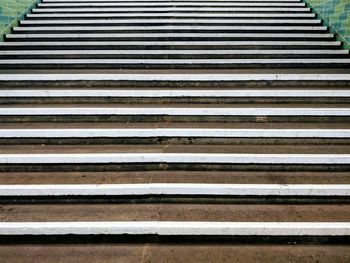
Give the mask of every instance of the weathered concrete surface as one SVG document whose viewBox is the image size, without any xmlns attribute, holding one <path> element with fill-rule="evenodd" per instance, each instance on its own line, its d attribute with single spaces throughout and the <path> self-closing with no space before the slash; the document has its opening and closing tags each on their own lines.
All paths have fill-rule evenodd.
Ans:
<svg viewBox="0 0 350 263">
<path fill-rule="evenodd" d="M 58 205 L 49 204 L 47 205 L 0 205 L 0 221 L 5 222 L 18 222 L 81 221 L 178 221 L 200 221 L 251 222 L 350 222 L 350 204 L 339 204 L 329 205 L 311 204 L 305 205 L 301 204 L 297 205 L 245 204 L 240 205 L 234 204 L 130 204 L 114 204 L 102 205 L 94 204 Z"/>
<path fill-rule="evenodd" d="M 234 183 L 239 184 L 258 183 L 295 184 L 350 184 L 350 177 L 348 172 L 278 172 L 274 171 L 264 172 L 248 171 L 250 172 L 238 171 L 131 171 L 129 172 L 4 172 L 0 174 L 0 184 L 91 184 L 146 183 Z"/>
<path fill-rule="evenodd" d="M 162 245 L 152 244 L 134 245 L 136 244 L 100 244 L 98 245 L 24 245 L 0 246 L 0 257 L 4 263 L 10 263 L 14 262 L 19 263 L 29 262 L 56 263 L 108 263 L 123 262 L 127 263 L 176 262 L 225 262 L 229 263 L 233 262 L 252 263 L 260 262 L 262 263 L 279 262 L 284 263 L 309 263 L 313 262 L 326 263 L 346 263 L 350 261 L 350 246 L 328 245 L 263 245 L 237 245 L 225 244 L 221 245 L 215 244 L 210 245 L 196 244 L 179 244 L 175 245 L 167 244 Z"/>
</svg>

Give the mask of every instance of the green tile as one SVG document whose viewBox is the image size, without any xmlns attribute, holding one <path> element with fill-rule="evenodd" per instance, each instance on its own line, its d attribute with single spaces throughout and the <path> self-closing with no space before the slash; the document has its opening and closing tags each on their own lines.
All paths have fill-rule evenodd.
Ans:
<svg viewBox="0 0 350 263">
<path fill-rule="evenodd" d="M 331 28 L 332 32 L 337 32 L 340 36 L 338 37 L 347 43 L 345 43 L 348 48 L 350 48 L 350 0 L 305 0 L 306 3 L 313 8 L 313 11 L 317 13 L 324 21 Z"/>
</svg>

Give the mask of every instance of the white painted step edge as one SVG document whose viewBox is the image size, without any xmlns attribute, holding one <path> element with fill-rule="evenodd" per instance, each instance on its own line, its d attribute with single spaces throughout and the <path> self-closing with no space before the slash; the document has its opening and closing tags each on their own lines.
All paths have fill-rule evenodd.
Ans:
<svg viewBox="0 0 350 263">
<path fill-rule="evenodd" d="M 242 38 L 246 37 L 253 38 L 301 38 L 305 39 L 310 38 L 333 38 L 335 34 L 323 33 L 258 33 L 120 33 L 122 34 L 114 33 L 63 33 L 59 34 L 6 34 L 6 38 L 13 39 L 48 38 L 46 39 L 53 38 L 58 39 L 65 38 L 63 39 L 70 38 L 117 38 L 121 39 L 126 38 L 168 38 L 174 37 L 182 38 L 180 37 L 217 38 L 229 37 L 236 38 Z"/>
<path fill-rule="evenodd" d="M 132 2 L 136 3 L 141 2 L 170 2 L 169 0 L 44 0 L 41 2 L 46 3 L 71 3 L 80 2 L 84 3 L 91 2 L 126 2 L 124 3 Z M 204 0 L 206 1 L 200 0 L 188 0 L 190 1 L 182 0 L 179 0 L 171 2 L 210 2 L 216 3 L 219 2 L 300 2 L 300 0 Z"/>
<path fill-rule="evenodd" d="M 190 11 L 197 12 L 205 11 L 212 12 L 245 12 L 249 11 L 260 12 L 308 12 L 312 10 L 310 8 L 302 7 L 245 7 L 238 7 L 216 6 L 206 7 L 198 6 L 194 7 L 186 6 L 170 7 L 172 6 L 154 7 L 155 6 L 147 7 L 122 7 L 110 7 L 106 8 L 100 7 L 81 7 L 61 8 L 36 8 L 31 11 L 37 13 L 55 13 L 60 12 L 64 13 L 71 12 L 83 12 L 87 13 L 100 12 L 142 12 L 146 11 L 157 12 L 186 12 Z"/>
<path fill-rule="evenodd" d="M 187 221 L 183 222 L 169 221 L 136 221 L 102 222 L 97 222 L 4 222 L 0 223 L 0 235 L 98 235 L 120 235 L 124 234 L 135 235 L 150 235 L 173 236 L 192 235 L 199 236 L 203 235 L 216 236 L 350 236 L 350 223 L 336 222 L 195 222 Z"/>
<path fill-rule="evenodd" d="M 31 42 L 0 42 L 0 46 L 13 46 L 17 47 L 36 46 L 34 47 L 43 46 L 54 46 L 58 47 L 71 46 L 104 46 L 102 47 L 111 46 L 138 46 L 142 45 L 155 46 L 192 46 L 195 48 L 196 45 L 205 46 L 222 45 L 220 46 L 254 46 L 294 46 L 314 46 L 340 47 L 342 42 L 338 41 L 48 41 L 43 41 L 38 42 L 38 41 Z"/>
<path fill-rule="evenodd" d="M 286 18 L 297 18 L 295 17 L 304 18 L 315 18 L 317 14 L 311 13 L 256 13 L 258 14 L 252 13 L 248 14 L 244 13 L 214 13 L 206 12 L 208 13 L 198 12 L 191 12 L 181 13 L 177 12 L 155 13 L 69 13 L 69 9 L 66 13 L 42 14 L 36 13 L 27 15 L 28 18 L 49 18 L 76 17 L 88 17 L 92 18 L 101 17 L 132 17 L 136 18 L 145 17 L 186 17 L 190 18 L 199 17 L 210 17 L 219 18 L 226 17 L 235 18 L 237 17 L 248 18 L 252 17 L 271 18 L 281 17 Z"/>
<path fill-rule="evenodd" d="M 114 66 L 119 65 L 140 65 L 138 66 L 147 65 L 200 65 L 204 64 L 217 65 L 228 65 L 267 64 L 350 64 L 350 58 L 345 57 L 343 58 L 338 58 L 304 59 L 254 59 L 63 59 L 4 59 L 0 60 L 0 65 L 15 65 L 19 64 L 24 65 L 55 65 L 59 64 L 66 65 L 82 64 L 87 65 L 105 65 L 114 64 Z"/>
<path fill-rule="evenodd" d="M 346 165 L 350 164 L 350 154 L 226 154 L 216 153 L 212 154 L 202 153 L 62 153 L 58 154 L 0 154 L 0 164 L 87 164 L 130 163 L 185 163 L 234 164 L 292 164 L 305 165 L 310 164 L 333 165 Z"/>
<path fill-rule="evenodd" d="M 172 25 L 168 26 L 101 26 L 39 26 L 13 27 L 14 31 L 40 31 L 45 30 L 50 31 L 69 30 L 67 31 L 82 30 L 94 30 L 98 31 L 113 30 L 146 30 L 144 31 L 153 30 L 272 30 L 276 31 L 291 30 L 297 30 L 302 31 L 309 30 L 316 30 L 318 31 L 323 30 L 327 30 L 327 27 L 323 26 L 260 26 L 227 26 L 223 25 L 201 26 L 195 25 L 193 26 Z M 73 14 L 68 14 L 67 16 L 71 17 Z"/>
<path fill-rule="evenodd" d="M 104 8 L 113 7 L 130 7 L 134 6 L 139 7 L 169 6 L 171 7 L 182 6 L 186 6 L 207 7 L 205 6 L 214 7 L 227 7 L 234 6 L 257 7 L 284 7 L 291 8 L 302 7 L 306 7 L 306 4 L 302 2 L 293 2 L 289 3 L 283 2 L 282 3 L 276 2 L 269 3 L 259 2 L 254 3 L 250 2 L 188 2 L 177 2 L 172 2 L 116 2 L 96 3 L 90 2 L 84 3 L 37 3 L 38 8 L 52 8 L 61 7 L 65 8 L 70 7 L 100 7 Z"/>
<path fill-rule="evenodd" d="M 187 196 L 200 195 L 206 196 L 210 195 L 219 196 L 310 196 L 350 196 L 350 184 L 213 184 L 161 183 L 151 183 L 149 184 L 100 184 L 96 185 L 88 184 L 68 184 L 48 185 L 44 184 L 40 185 L 0 185 L 0 197 L 17 196 L 17 197 L 24 196 L 92 196 L 134 196 L 157 195 L 183 195 Z"/>
<path fill-rule="evenodd" d="M 0 138 L 131 138 L 164 137 L 205 137 L 234 138 L 350 138 L 350 129 L 213 129 L 205 129 L 199 128 L 193 129 L 171 128 L 137 129 L 104 129 L 83 128 L 79 129 L 0 129 Z"/>
<path fill-rule="evenodd" d="M 217 65 L 236 65 L 259 64 L 350 64 L 350 58 L 345 57 L 343 58 L 304 59 L 6 59 L 0 60 L 0 65 L 15 65 L 19 64 L 24 65 L 58 65 L 56 64 L 69 65 L 81 64 L 88 65 L 105 65 L 114 64 L 114 66 L 119 65 L 140 65 L 138 66 L 147 65 L 200 65 L 204 64 Z"/>
<path fill-rule="evenodd" d="M 189 81 L 204 82 L 229 82 L 252 81 L 350 81 L 350 74 L 0 74 L 0 81 L 46 81 L 50 82 L 59 81 L 138 81 L 136 82 L 144 81 L 149 82 L 153 81 L 181 82 Z"/>
<path fill-rule="evenodd" d="M 156 23 L 172 23 L 176 24 L 193 23 L 218 24 L 234 24 L 238 25 L 243 23 L 252 24 L 320 24 L 322 20 L 316 19 L 266 19 L 268 20 L 260 19 L 215 19 L 210 20 L 206 19 L 163 19 L 158 19 L 101 19 L 89 20 L 85 19 L 81 20 L 22 20 L 20 23 L 24 25 L 28 25 L 39 24 L 43 25 L 56 24 L 66 24 L 70 25 L 79 24 L 125 24 L 142 23 L 147 24 Z"/>
<path fill-rule="evenodd" d="M 350 97 L 350 90 L 333 89 L 325 90 L 320 90 L 316 89 L 312 90 L 294 90 L 290 89 L 284 90 L 238 90 L 234 89 L 230 90 L 202 90 L 193 88 L 185 90 L 176 89 L 160 90 L 155 89 L 151 90 L 139 89 L 141 90 L 130 89 L 126 90 L 106 89 L 86 89 L 64 89 L 58 90 L 52 89 L 36 90 L 31 90 L 32 87 L 28 87 L 27 91 L 23 89 L 18 90 L 14 89 L 9 90 L 5 89 L 0 89 L 0 98 L 9 98 L 13 97 L 28 98 L 42 97 L 46 98 L 69 97 L 111 97 L 134 98 L 162 98 L 175 97 L 206 98 L 218 98 L 222 97 L 229 98 L 244 98 L 248 97 L 253 98 L 259 97 L 277 98 L 281 97 L 314 98 L 341 97 L 345 98 Z"/>
<path fill-rule="evenodd" d="M 129 116 L 136 115 L 145 115 L 184 116 L 339 116 L 350 117 L 350 108 L 172 108 L 168 107 L 158 108 L 150 108 L 146 107 L 142 108 L 130 108 L 126 107 L 116 108 L 97 108 L 87 107 L 65 108 L 66 107 L 58 108 L 47 107 L 39 108 L 17 107 L 19 108 L 0 108 L 0 115 L 5 116 L 13 116 L 17 115 L 24 116 L 29 116 L 33 115 L 42 116 L 58 115 L 62 116 L 87 115 L 96 115 L 94 116 L 103 115 L 125 115 Z"/>
</svg>

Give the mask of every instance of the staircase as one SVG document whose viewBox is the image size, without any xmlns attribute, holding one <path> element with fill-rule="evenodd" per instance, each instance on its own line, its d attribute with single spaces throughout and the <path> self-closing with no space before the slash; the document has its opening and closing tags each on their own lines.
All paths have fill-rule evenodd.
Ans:
<svg viewBox="0 0 350 263">
<path fill-rule="evenodd" d="M 301 262 L 349 262 L 350 212 L 350 87 L 349 54 L 303 2 L 295 0 L 188 0 L 43 0 L 0 45 L 0 257 L 6 262 L 26 262 L 30 257 L 49 263 L 61 259 L 65 262 Z"/>
<path fill-rule="evenodd" d="M 334 34 L 330 34 L 327 29 L 306 4 L 299 0 L 213 1 L 179 1 L 159 0 L 139 1 L 105 0 L 101 1 L 65 0 L 43 0 L 11 33 L 6 35 L 6 42 L 1 43 L 0 68 L 24 69 L 29 68 L 50 69 L 214 69 L 271 68 L 346 68 L 350 65 L 349 50 L 341 50 L 342 43 L 335 40 Z"/>
</svg>

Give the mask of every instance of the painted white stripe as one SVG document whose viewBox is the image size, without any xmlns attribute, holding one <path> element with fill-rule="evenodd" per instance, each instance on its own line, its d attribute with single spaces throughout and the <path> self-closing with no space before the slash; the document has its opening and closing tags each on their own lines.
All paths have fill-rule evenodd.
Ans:
<svg viewBox="0 0 350 263">
<path fill-rule="evenodd" d="M 117 163 L 212 163 L 219 164 L 223 163 L 232 164 L 350 164 L 350 154 L 221 154 L 217 153 L 213 154 L 199 153 L 64 153 L 60 154 L 0 154 L 0 164 L 77 164 L 90 163 L 98 164 Z"/>
<path fill-rule="evenodd" d="M 164 7 L 156 7 L 137 7 L 133 8 L 129 7 L 119 7 L 113 8 L 111 7 L 107 8 L 97 7 L 75 8 L 73 7 L 68 9 L 66 8 L 37 8 L 32 10 L 32 12 L 37 13 L 52 13 L 61 12 L 65 13 L 70 12 L 86 12 L 84 13 L 93 12 L 143 12 L 147 11 L 156 12 L 181 12 L 185 11 L 202 12 L 200 11 L 215 12 L 219 11 L 222 12 L 309 12 L 310 8 L 299 7 L 295 8 L 285 7 L 224 7 L 213 6 L 209 7 L 200 7 L 202 6 L 194 7 L 188 7 L 184 6 L 180 7 L 170 7 L 172 6 Z"/>
<path fill-rule="evenodd" d="M 48 39 L 52 38 L 57 39 L 65 38 L 63 39 L 76 38 L 116 38 L 120 39 L 129 38 L 183 38 L 187 37 L 194 38 L 300 38 L 304 39 L 311 38 L 332 38 L 335 36 L 333 34 L 321 33 L 322 34 L 312 33 L 303 33 L 299 34 L 287 33 L 124 33 L 120 34 L 116 33 L 69 33 L 64 34 L 62 33 L 60 34 L 6 34 L 6 38 L 11 39 L 22 39 L 39 38 Z"/>
<path fill-rule="evenodd" d="M 149 184 L 107 184 L 91 185 L 87 184 L 37 185 L 0 185 L 0 197 L 13 196 L 133 196 L 156 195 L 204 195 L 227 196 L 350 196 L 350 184 L 298 184 L 284 185 L 278 184 L 192 184 L 180 183 L 176 184 L 158 183 L 151 183 Z"/>
<path fill-rule="evenodd" d="M 257 55 L 263 55 L 267 54 L 280 55 L 324 55 L 331 55 L 340 54 L 345 55 L 349 54 L 349 50 L 343 50 L 338 50 L 24 50 L 0 50 L 0 55 L 183 55 L 250 55 L 252 54 Z"/>
<path fill-rule="evenodd" d="M 68 13 L 41 14 L 41 13 L 28 14 L 27 17 L 30 18 L 65 18 L 88 17 L 93 18 L 102 17 L 106 18 L 129 17 L 173 17 L 211 17 L 220 18 L 225 17 L 234 18 L 238 17 L 243 18 L 257 17 L 266 18 L 277 18 L 275 17 L 284 18 L 290 18 L 294 17 L 303 18 L 312 18 L 317 16 L 312 13 L 250 13 L 202 13 L 204 12 L 197 13 L 193 13 L 189 12 L 183 13 L 170 12 L 162 13 L 72 13 L 66 12 Z M 104 27 L 99 27 L 102 29 Z"/>
<path fill-rule="evenodd" d="M 187 221 L 183 222 L 165 221 L 137 221 L 99 222 L 4 222 L 0 223 L 0 235 L 66 235 L 70 234 L 79 235 L 119 235 L 123 234 L 136 235 L 159 235 L 163 236 L 184 235 L 194 235 L 198 236 L 202 235 L 217 236 L 350 236 L 350 223 L 330 222 L 195 222 Z"/>
<path fill-rule="evenodd" d="M 37 8 L 33 9 L 33 13 L 51 13 L 64 12 L 62 13 L 71 12 L 81 12 L 85 13 L 94 12 L 143 12 L 147 11 L 158 12 L 180 12 L 187 11 L 200 12 L 204 11 L 211 12 L 215 11 L 224 12 L 281 12 L 309 12 L 311 8 L 303 7 L 253 7 L 222 7 L 216 6 L 206 7 L 198 6 L 194 7 L 186 6 L 181 6 L 174 7 L 170 6 L 162 7 L 126 7 L 123 6 L 115 8 L 111 7 L 106 8 L 100 7 L 87 7 L 79 8 L 81 7 L 61 8 Z"/>
<path fill-rule="evenodd" d="M 187 1 L 183 0 L 171 0 L 173 1 L 165 0 L 116 0 L 44 0 L 41 2 L 46 3 L 68 3 L 81 2 L 85 3 L 90 2 L 96 2 L 94 3 L 101 2 L 133 2 L 137 3 L 142 2 L 211 2 L 215 3 L 220 2 L 243 2 L 241 3 L 250 2 L 300 2 L 300 0 L 203 0 L 191 0 Z"/>
<path fill-rule="evenodd" d="M 242 24 L 320 24 L 322 20 L 314 19 L 309 19 L 305 20 L 301 19 L 281 19 L 277 20 L 273 19 L 266 20 L 262 19 L 213 19 L 210 20 L 206 19 L 109 19 L 83 20 L 70 20 L 64 19 L 66 20 L 22 20 L 20 24 L 27 25 L 39 25 L 62 24 L 72 25 L 77 24 L 123 24 L 157 24 L 161 23 L 184 24 L 186 23 L 191 24 L 233 24 L 237 25 Z"/>
<path fill-rule="evenodd" d="M 160 128 L 150 129 L 87 129 L 84 128 L 80 129 L 0 129 L 0 138 L 84 138 L 105 137 L 109 138 L 124 137 L 140 138 L 147 137 L 206 137 L 237 138 L 350 138 L 350 129 L 200 129 L 184 129 L 176 128 L 164 129 Z"/>
<path fill-rule="evenodd" d="M 168 107 L 164 108 L 129 108 L 125 107 L 121 108 L 95 108 L 91 107 L 83 108 L 85 107 L 73 108 L 53 108 L 47 107 L 41 108 L 37 107 L 35 108 L 0 108 L 0 115 L 7 115 L 11 116 L 18 115 L 24 116 L 37 115 L 43 116 L 56 115 L 64 115 L 68 116 L 77 115 L 156 115 L 179 116 L 350 116 L 350 108 L 172 108 Z"/>
<path fill-rule="evenodd" d="M 198 25 L 191 26 L 187 26 L 176 25 L 172 26 L 102 26 L 104 27 L 96 26 L 46 26 L 48 27 L 42 26 L 29 27 L 31 26 L 23 27 L 14 27 L 14 31 L 41 31 L 45 30 L 50 31 L 57 31 L 64 30 L 68 31 L 81 30 L 94 30 L 98 31 L 115 30 L 123 31 L 124 30 L 143 30 L 147 31 L 154 30 L 268 30 L 277 31 L 292 30 L 299 31 L 326 30 L 328 27 L 320 26 L 223 26 L 219 25 L 209 26 L 196 26 Z M 71 14 L 68 15 L 71 16 Z"/>
<path fill-rule="evenodd" d="M 224 6 L 233 6 L 268 7 L 304 7 L 307 5 L 301 2 L 293 3 L 268 3 L 260 2 L 254 3 L 248 2 L 244 3 L 240 2 L 211 2 L 213 3 L 207 2 L 177 2 L 160 2 L 156 3 L 148 2 L 115 2 L 95 3 L 91 2 L 85 3 L 38 3 L 37 7 L 41 8 L 64 7 L 64 8 L 73 7 L 128 7 L 132 6 L 141 7 L 167 6 L 172 6 L 170 7 L 179 6 L 213 6 L 217 7 Z"/>
<path fill-rule="evenodd" d="M 209 81 L 214 82 L 229 82 L 252 81 L 350 81 L 350 74 L 0 74 L 0 81 L 80 81 L 138 81 L 136 82 L 144 81 L 149 82 L 153 81 L 182 82 L 186 81 L 207 82 Z M 10 43 L 8 42 L 0 42 L 0 43 Z"/>
<path fill-rule="evenodd" d="M 307 59 L 301 59 L 6 59 L 0 60 L 0 65 L 14 65 L 18 64 L 23 65 L 54 65 L 58 64 L 67 65 L 83 64 L 88 65 L 108 65 L 113 64 L 114 66 L 119 65 L 140 65 L 138 66 L 147 65 L 200 65 L 204 64 L 217 65 L 227 65 L 266 64 L 350 64 L 350 59 L 346 58 L 337 58 Z"/>
<path fill-rule="evenodd" d="M 324 90 L 320 90 L 316 89 L 312 90 L 253 90 L 210 90 L 192 89 L 182 90 L 178 89 L 158 90 L 157 89 L 151 90 L 135 90 L 131 89 L 127 90 L 99 89 L 95 90 L 67 89 L 56 90 L 52 89 L 46 90 L 33 90 L 28 86 L 28 90 L 18 89 L 20 90 L 13 89 L 9 90 L 5 89 L 0 89 L 0 98 L 13 97 L 83 97 L 112 97 L 135 98 L 145 98 L 180 97 L 188 97 L 195 98 L 199 97 L 208 98 L 216 97 L 237 98 L 248 97 L 252 98 L 257 97 L 270 97 L 274 98 L 279 97 L 308 97 L 312 98 L 333 97 L 350 97 L 350 90 L 338 90 L 334 89 Z M 0 52 L 0 55 L 7 54 L 7 51 Z"/>
<path fill-rule="evenodd" d="M 296 46 L 320 46 L 341 47 L 341 41 L 66 41 L 68 42 L 63 41 L 37 42 L 27 42 L 0 42 L 0 46 L 11 46 L 16 47 L 47 46 L 51 47 L 52 46 L 60 47 L 69 46 L 75 46 L 79 47 L 84 46 L 101 46 L 105 47 L 122 46 L 143 46 L 141 45 L 150 46 L 193 46 L 194 49 L 196 45 L 212 47 L 212 46 L 218 46 L 276 46 L 292 46 L 293 48 Z"/>
<path fill-rule="evenodd" d="M 96 2 L 94 3 L 101 2 L 133 2 L 137 3 L 142 2 L 211 2 L 215 3 L 220 2 L 243 2 L 241 3 L 250 2 L 300 2 L 300 0 L 203 0 L 191 0 L 187 1 L 183 0 L 171 0 L 173 1 L 165 0 L 44 0 L 41 2 L 46 3 L 68 3 L 81 2 L 85 3 L 90 2 Z"/>
</svg>

